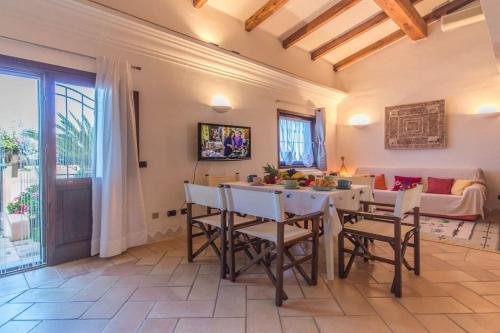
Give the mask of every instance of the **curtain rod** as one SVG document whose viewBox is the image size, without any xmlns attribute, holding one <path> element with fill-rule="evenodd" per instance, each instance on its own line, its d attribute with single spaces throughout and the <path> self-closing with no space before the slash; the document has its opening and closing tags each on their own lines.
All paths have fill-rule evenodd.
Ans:
<svg viewBox="0 0 500 333">
<path fill-rule="evenodd" d="M 95 60 L 97 59 L 96 57 L 85 54 L 58 48 L 32 42 L 30 42 L 23 40 L 10 37 L 2 35 L 0 35 L 0 39 L 1 38 L 18 42 L 31 45 L 48 49 L 75 55 Z M 142 66 L 131 65 L 131 68 L 137 70 L 142 70 Z"/>
<path fill-rule="evenodd" d="M 316 107 L 309 106 L 305 104 L 299 104 L 301 103 L 292 102 L 278 99 L 274 102 L 279 103 L 283 103 L 291 105 L 293 105 L 305 108 L 306 109 L 315 110 L 318 108 Z"/>
</svg>

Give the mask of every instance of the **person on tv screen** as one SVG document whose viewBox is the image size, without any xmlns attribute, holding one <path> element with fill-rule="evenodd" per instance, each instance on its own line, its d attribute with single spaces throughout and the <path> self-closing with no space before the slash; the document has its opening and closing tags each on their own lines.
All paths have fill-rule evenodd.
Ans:
<svg viewBox="0 0 500 333">
<path fill-rule="evenodd" d="M 235 132 L 233 131 L 231 131 L 229 135 L 229 136 L 224 139 L 224 156 L 230 156 L 233 152 L 235 148 L 235 141 L 234 136 L 235 138 Z"/>
<path fill-rule="evenodd" d="M 237 131 L 236 131 L 234 140 L 235 148 L 236 149 L 241 149 L 243 145 L 244 140 L 243 139 L 242 134 L 240 130 L 239 130 Z"/>
</svg>

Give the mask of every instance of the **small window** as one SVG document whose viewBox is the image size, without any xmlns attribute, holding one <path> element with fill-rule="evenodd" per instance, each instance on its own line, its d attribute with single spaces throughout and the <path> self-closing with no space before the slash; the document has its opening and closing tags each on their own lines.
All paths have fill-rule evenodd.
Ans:
<svg viewBox="0 0 500 333">
<path fill-rule="evenodd" d="M 314 117 L 299 115 L 278 109 L 278 136 L 279 168 L 307 167 L 316 166 L 314 150 L 314 137 L 315 119 Z"/>
</svg>

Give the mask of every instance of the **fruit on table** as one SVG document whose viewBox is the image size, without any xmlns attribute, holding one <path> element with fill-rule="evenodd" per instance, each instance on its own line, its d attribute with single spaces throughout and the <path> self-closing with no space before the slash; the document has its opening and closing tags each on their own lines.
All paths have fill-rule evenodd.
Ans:
<svg viewBox="0 0 500 333">
<path fill-rule="evenodd" d="M 290 177 L 293 179 L 301 179 L 305 178 L 305 175 L 301 172 L 297 172 L 295 173 Z"/>
<path fill-rule="evenodd" d="M 317 179 L 312 182 L 312 185 L 319 187 L 335 186 L 335 182 L 333 181 L 328 181 L 324 179 Z"/>
<path fill-rule="evenodd" d="M 270 175 L 269 174 L 264 176 L 264 182 L 267 184 L 275 184 L 276 182 L 276 176 Z"/>
<path fill-rule="evenodd" d="M 280 173 L 279 171 L 274 165 L 267 163 L 267 165 L 263 167 L 264 171 L 264 173 L 270 176 L 277 177 L 281 174 Z"/>
</svg>

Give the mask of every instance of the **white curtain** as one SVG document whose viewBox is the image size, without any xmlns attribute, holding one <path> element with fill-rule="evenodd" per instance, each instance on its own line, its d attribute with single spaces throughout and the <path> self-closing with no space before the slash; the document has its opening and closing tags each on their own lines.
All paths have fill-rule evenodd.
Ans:
<svg viewBox="0 0 500 333">
<path fill-rule="evenodd" d="M 326 115 L 325 108 L 319 108 L 315 110 L 316 119 L 315 126 L 315 135 L 316 151 L 317 157 L 316 155 L 317 165 L 318 169 L 323 170 L 327 170 L 327 161 L 325 144 L 326 122 Z"/>
<path fill-rule="evenodd" d="M 300 162 L 306 165 L 309 163 L 313 163 L 314 159 L 312 155 L 311 122 L 309 121 L 294 117 L 281 116 L 279 121 L 280 131 L 280 161 L 286 162 L 284 164 L 291 165 L 294 163 Z"/>
<path fill-rule="evenodd" d="M 93 220 L 92 255 L 99 253 L 101 257 L 108 257 L 118 255 L 130 247 L 144 244 L 147 239 L 143 196 L 138 164 L 138 159 L 134 112 L 132 83 L 129 62 L 107 58 L 98 58 L 97 63 L 96 94 L 97 98 L 96 117 L 96 136 L 95 175 L 93 183 Z"/>
</svg>

